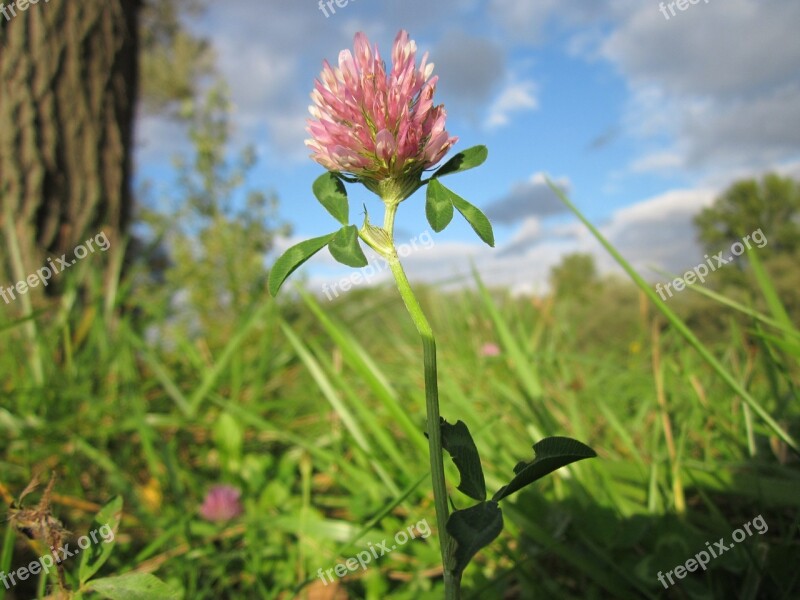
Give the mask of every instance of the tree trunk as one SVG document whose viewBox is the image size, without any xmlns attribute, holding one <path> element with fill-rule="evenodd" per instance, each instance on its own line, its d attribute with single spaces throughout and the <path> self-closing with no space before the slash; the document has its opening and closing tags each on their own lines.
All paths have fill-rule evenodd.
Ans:
<svg viewBox="0 0 800 600">
<path fill-rule="evenodd" d="M 121 237 L 131 217 L 132 201 L 130 186 L 132 140 L 135 101 L 137 96 L 138 18 L 141 0 L 40 0 L 34 5 L 31 0 L 17 0 L 11 5 L 5 0 L 5 15 L 0 14 L 0 204 L 1 264 L 13 283 L 43 267 L 46 257 L 70 256 L 74 248 L 103 230 L 112 244 L 108 254 L 122 251 Z M 3 276 L 0 285 L 10 281 Z"/>
</svg>

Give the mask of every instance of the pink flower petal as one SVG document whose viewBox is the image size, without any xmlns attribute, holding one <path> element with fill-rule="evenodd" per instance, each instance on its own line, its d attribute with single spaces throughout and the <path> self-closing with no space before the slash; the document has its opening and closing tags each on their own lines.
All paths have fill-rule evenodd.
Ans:
<svg viewBox="0 0 800 600">
<path fill-rule="evenodd" d="M 376 155 L 386 163 L 390 160 L 396 149 L 396 145 L 394 137 L 391 132 L 386 129 L 382 129 L 376 136 Z"/>
</svg>

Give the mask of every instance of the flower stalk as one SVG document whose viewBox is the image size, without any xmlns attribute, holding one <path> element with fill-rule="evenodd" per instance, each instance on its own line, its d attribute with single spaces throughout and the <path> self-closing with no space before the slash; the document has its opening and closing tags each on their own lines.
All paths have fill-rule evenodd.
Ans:
<svg viewBox="0 0 800 600">
<path fill-rule="evenodd" d="M 455 544 L 448 532 L 446 526 L 449 515 L 447 490 L 445 477 L 438 391 L 438 381 L 435 337 L 432 329 L 416 296 L 413 291 L 397 254 L 393 240 L 394 219 L 398 203 L 387 203 L 384 221 L 384 228 L 392 242 L 391 254 L 387 259 L 401 297 L 408 312 L 422 340 L 426 405 L 426 430 L 429 447 L 429 456 L 436 517 L 444 574 L 445 600 L 457 600 L 460 596 L 460 577 L 455 574 L 453 554 L 455 549 Z"/>
</svg>

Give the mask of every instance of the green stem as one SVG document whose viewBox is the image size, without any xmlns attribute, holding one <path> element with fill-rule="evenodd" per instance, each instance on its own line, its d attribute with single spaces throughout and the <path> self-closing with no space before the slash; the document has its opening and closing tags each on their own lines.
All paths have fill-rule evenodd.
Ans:
<svg viewBox="0 0 800 600">
<path fill-rule="evenodd" d="M 455 563 L 453 555 L 455 544 L 446 528 L 449 513 L 442 444 L 438 392 L 436 345 L 432 329 L 410 285 L 393 245 L 391 255 L 386 257 L 396 282 L 399 292 L 409 314 L 422 340 L 427 421 L 426 427 L 429 447 L 429 456 L 434 498 L 435 511 L 444 573 L 445 600 L 460 600 L 460 578 L 452 571 Z M 394 220 L 398 204 L 388 203 L 386 207 L 384 227 L 393 241 Z"/>
</svg>

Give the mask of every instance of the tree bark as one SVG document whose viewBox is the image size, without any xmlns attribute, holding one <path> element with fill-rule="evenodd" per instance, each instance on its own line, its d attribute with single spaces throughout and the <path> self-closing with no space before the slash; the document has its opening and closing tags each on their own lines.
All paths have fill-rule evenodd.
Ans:
<svg viewBox="0 0 800 600">
<path fill-rule="evenodd" d="M 70 255 L 75 247 L 104 230 L 112 244 L 108 254 L 122 251 L 120 240 L 131 218 L 132 200 L 130 185 L 134 112 L 138 83 L 138 18 L 141 0 L 40 0 L 23 11 L 16 5 L 13 16 L 7 0 L 4 8 L 10 19 L 0 14 L 0 194 L 3 250 L 0 261 L 14 281 L 44 265 L 46 257 Z M 13 255 L 20 257 L 22 264 L 14 265 Z M 14 237 L 17 252 L 8 247 Z"/>
</svg>

